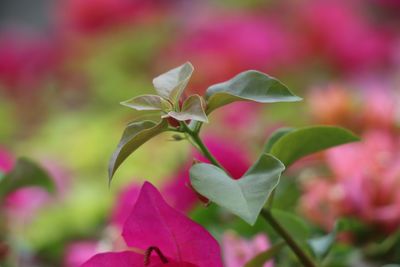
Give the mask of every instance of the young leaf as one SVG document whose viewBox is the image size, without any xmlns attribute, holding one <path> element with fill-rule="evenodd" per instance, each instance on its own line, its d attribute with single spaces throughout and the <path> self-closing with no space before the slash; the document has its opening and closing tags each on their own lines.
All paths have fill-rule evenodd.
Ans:
<svg viewBox="0 0 400 267">
<path fill-rule="evenodd" d="M 21 158 L 17 160 L 17 161 L 13 169 L 8 173 L 4 175 L 0 181 L 0 198 L 23 187 L 34 186 L 38 186 L 43 188 L 49 192 L 55 192 L 55 186 L 52 179 L 49 177 L 48 173 L 35 163 L 27 158 Z"/>
<path fill-rule="evenodd" d="M 306 127 L 294 130 L 284 135 L 273 144 L 270 153 L 282 161 L 287 166 L 291 165 L 294 162 L 302 157 L 327 149 L 336 146 L 352 142 L 359 141 L 359 138 L 357 137 L 351 132 L 343 128 L 330 126 L 313 126 L 309 127 Z"/>
<path fill-rule="evenodd" d="M 172 101 L 172 103 L 177 104 L 179 99 L 189 80 L 193 72 L 194 68 L 190 62 L 187 62 L 182 65 L 167 72 L 153 79 L 153 84 L 158 94 L 162 97 L 168 99 Z"/>
<path fill-rule="evenodd" d="M 250 70 L 251 71 L 246 71 L 239 74 L 230 80 L 225 82 L 213 85 L 207 89 L 206 93 L 207 101 L 207 114 L 218 108 L 236 101 L 252 101 L 261 103 L 290 102 L 300 101 L 301 98 L 293 94 L 286 86 L 276 79 L 258 71 Z"/>
<path fill-rule="evenodd" d="M 120 141 L 109 162 L 109 180 L 111 181 L 112 177 L 117 169 L 129 155 L 130 155 L 138 148 L 143 144 L 155 136 L 161 133 L 167 129 L 168 124 L 165 120 L 161 120 L 158 124 L 152 121 L 145 121 L 133 122 L 129 124 L 124 131 Z"/>
<path fill-rule="evenodd" d="M 204 122 L 208 122 L 208 119 L 206 113 L 205 115 L 203 99 L 198 95 L 191 95 L 183 104 L 181 112 L 178 112 L 172 111 L 168 113 L 169 116 L 175 118 L 176 120 L 183 121 L 190 120 Z"/>
<path fill-rule="evenodd" d="M 279 242 L 271 247 L 267 250 L 256 255 L 256 256 L 246 263 L 244 267 L 257 267 L 264 266 L 265 263 L 273 258 L 276 254 L 280 252 L 280 251 L 285 245 L 285 243 L 283 242 Z"/>
<path fill-rule="evenodd" d="M 253 166 L 239 179 L 235 180 L 230 177 L 221 169 L 213 165 L 202 163 L 193 165 L 190 171 L 190 177 L 192 185 L 198 193 L 240 217 L 253 226 L 261 210 L 272 191 L 276 187 L 279 182 L 280 176 L 285 168 L 283 164 L 276 158 L 267 154 L 263 154 Z"/>
<path fill-rule="evenodd" d="M 156 111 L 171 110 L 172 106 L 168 101 L 157 95 L 142 95 L 133 98 L 129 100 L 121 102 L 122 105 L 132 108 L 139 111 Z"/>
</svg>

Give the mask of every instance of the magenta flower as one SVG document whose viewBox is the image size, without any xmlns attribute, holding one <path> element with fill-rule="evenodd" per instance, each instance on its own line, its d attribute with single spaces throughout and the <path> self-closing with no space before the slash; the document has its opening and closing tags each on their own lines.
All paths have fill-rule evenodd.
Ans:
<svg viewBox="0 0 400 267">
<path fill-rule="evenodd" d="M 185 24 L 182 35 L 177 39 L 168 52 L 169 61 L 174 60 L 177 62 L 190 58 L 191 61 L 197 68 L 192 80 L 194 87 L 202 88 L 210 84 L 232 78 L 236 74 L 247 69 L 257 69 L 272 72 L 283 70 L 298 62 L 300 55 L 301 44 L 294 37 L 295 33 L 289 33 L 281 23 L 276 19 L 265 19 L 265 17 L 256 16 L 249 14 L 237 14 L 217 13 L 210 12 L 207 16 L 190 18 Z"/>
<path fill-rule="evenodd" d="M 51 77 L 55 76 L 63 56 L 62 53 L 54 40 L 49 40 L 41 36 L 23 32 L 16 33 L 11 30 L 0 35 L 0 87 L 6 89 L 8 94 L 17 97 L 28 97 L 33 95 L 31 91 L 42 87 Z"/>
<path fill-rule="evenodd" d="M 361 12 L 362 8 L 356 4 L 356 1 L 334 1 L 328 0 L 322 1 L 317 0 L 303 2 L 301 6 L 295 5 L 295 12 L 299 17 L 297 23 L 300 27 L 306 38 L 310 43 L 310 54 L 320 53 L 321 56 L 328 60 L 329 64 L 341 71 L 357 72 L 379 68 L 389 65 L 390 55 L 392 51 L 391 37 L 368 22 L 368 18 Z"/>
<path fill-rule="evenodd" d="M 7 151 L 4 149 L 0 147 L 0 173 L 6 173 L 10 171 L 14 165 L 14 159 L 12 155 Z"/>
<path fill-rule="evenodd" d="M 155 0 L 142 1 L 138 0 L 87 0 L 83 1 L 79 0 L 66 0 L 59 7 L 59 13 L 62 20 L 61 22 L 62 26 L 70 30 L 81 33 L 92 33 L 103 32 L 117 27 L 130 25 L 140 20 L 144 20 L 159 14 L 165 4 L 163 1 Z"/>
<path fill-rule="evenodd" d="M 110 252 L 98 254 L 81 266 L 83 267 L 115 267 L 150 266 L 154 267 L 158 266 L 183 267 L 222 267 L 222 263 L 219 246 L 216 240 L 203 228 L 167 204 L 154 186 L 147 182 L 143 186 L 137 201 L 130 215 L 125 223 L 122 235 L 127 245 L 131 249 L 120 252 Z"/>
</svg>

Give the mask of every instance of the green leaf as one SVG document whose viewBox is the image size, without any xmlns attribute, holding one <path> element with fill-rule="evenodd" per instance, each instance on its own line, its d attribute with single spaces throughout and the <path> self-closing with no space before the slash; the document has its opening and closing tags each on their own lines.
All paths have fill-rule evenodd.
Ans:
<svg viewBox="0 0 400 267">
<path fill-rule="evenodd" d="M 268 197 L 279 182 L 280 176 L 285 168 L 283 164 L 276 158 L 267 154 L 263 154 L 251 168 L 238 180 L 234 180 L 221 169 L 213 165 L 204 163 L 196 164 L 190 169 L 190 175 L 191 183 L 197 192 L 219 205 L 227 209 L 252 225 L 256 222 L 256 220 Z"/>
<path fill-rule="evenodd" d="M 162 120 L 158 123 L 151 121 L 145 121 L 133 122 L 127 125 L 126 129 L 125 129 L 120 141 L 109 162 L 109 181 L 111 181 L 112 177 L 117 169 L 122 164 L 124 160 L 143 144 L 155 136 L 163 132 L 168 128 L 168 123 L 164 120 Z"/>
<path fill-rule="evenodd" d="M 271 247 L 267 250 L 258 254 L 244 265 L 244 267 L 257 267 L 264 266 L 265 263 L 270 260 L 278 253 L 282 250 L 283 247 L 285 247 L 285 243 L 283 242 L 279 242 Z"/>
<path fill-rule="evenodd" d="M 129 100 L 121 102 L 122 105 L 132 108 L 139 111 L 158 111 L 171 110 L 172 106 L 168 101 L 161 97 L 157 95 L 142 95 L 133 98 Z"/>
<path fill-rule="evenodd" d="M 309 238 L 310 234 L 310 230 L 306 223 L 300 218 L 294 214 L 292 213 L 281 210 L 276 209 L 272 209 L 271 212 L 272 216 L 281 224 L 286 231 L 288 231 L 291 236 L 300 242 L 304 242 Z"/>
<path fill-rule="evenodd" d="M 204 122 L 208 122 L 208 119 L 206 113 L 205 115 L 204 106 L 204 100 L 198 95 L 191 95 L 190 97 L 186 99 L 184 103 L 183 102 L 182 110 L 179 112 L 172 111 L 168 113 L 168 116 L 175 118 L 176 120 L 183 121 L 190 120 Z"/>
<path fill-rule="evenodd" d="M 193 72 L 194 68 L 190 62 L 187 62 L 182 65 L 167 72 L 153 79 L 153 84 L 158 94 L 162 97 L 171 100 L 173 104 L 177 104 L 181 95 L 187 84 Z"/>
<path fill-rule="evenodd" d="M 213 85 L 207 89 L 206 93 L 207 101 L 207 114 L 218 108 L 236 101 L 252 101 L 261 103 L 290 102 L 300 101 L 302 99 L 295 95 L 282 83 L 280 81 L 261 72 L 253 70 L 249 70 L 241 73 L 230 80 L 225 82 Z"/>
<path fill-rule="evenodd" d="M 359 141 L 359 138 L 354 135 L 353 133 L 343 128 L 330 126 L 312 126 L 310 127 L 306 127 L 294 130 L 284 135 L 275 142 L 270 150 L 270 153 L 282 161 L 287 166 L 291 165 L 294 162 L 302 157 L 327 149 L 333 147 L 352 142 Z"/>
<path fill-rule="evenodd" d="M 318 237 L 308 240 L 308 243 L 315 256 L 317 256 L 317 258 L 321 259 L 325 258 L 331 249 L 334 244 L 336 240 L 337 234 L 345 228 L 344 224 L 345 223 L 339 220 L 340 221 L 337 221 L 333 230 L 329 233 L 323 236 Z"/>
<path fill-rule="evenodd" d="M 15 191 L 21 188 L 31 186 L 36 186 L 41 187 L 50 192 L 55 192 L 55 186 L 52 179 L 51 179 L 46 171 L 32 161 L 26 158 L 19 158 L 16 163 L 13 169 L 8 173 L 4 175 L 0 181 L 0 197 L 3 197 L 10 193 Z"/>
<path fill-rule="evenodd" d="M 266 144 L 265 143 L 263 151 L 266 153 L 270 153 L 273 146 L 281 137 L 294 130 L 293 128 L 280 128 L 272 133 Z"/>
</svg>

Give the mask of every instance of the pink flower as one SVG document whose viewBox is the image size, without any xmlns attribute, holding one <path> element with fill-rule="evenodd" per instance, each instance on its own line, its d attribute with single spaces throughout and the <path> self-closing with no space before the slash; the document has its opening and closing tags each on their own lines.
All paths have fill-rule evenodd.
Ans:
<svg viewBox="0 0 400 267">
<path fill-rule="evenodd" d="M 27 97 L 32 94 L 32 90 L 42 87 L 56 72 L 62 58 L 62 54 L 53 40 L 49 40 L 42 36 L 35 35 L 19 32 L 18 34 L 5 32 L 0 37 L 0 85 L 6 89 L 8 94 L 17 97 Z"/>
<path fill-rule="evenodd" d="M 250 240 L 243 239 L 232 232 L 226 232 L 223 237 L 222 244 L 225 266 L 228 267 L 241 267 L 245 265 L 245 264 L 259 253 L 266 251 L 270 246 L 269 241 L 265 235 L 259 234 L 254 237 Z M 273 267 L 273 261 L 269 261 L 262 266 L 265 267 Z"/>
<path fill-rule="evenodd" d="M 207 16 L 195 17 L 191 16 L 189 20 L 185 21 L 185 27 L 182 34 L 174 43 L 166 53 L 169 57 L 168 61 L 173 60 L 177 62 L 189 59 L 196 67 L 196 72 L 193 77 L 192 83 L 194 91 L 201 92 L 201 87 L 229 79 L 240 72 L 249 69 L 256 69 L 266 71 L 270 73 L 285 69 L 297 62 L 300 56 L 299 52 L 302 44 L 294 40 L 295 33 L 290 33 L 281 25 L 277 19 L 268 19 L 264 17 L 248 14 L 229 14 L 208 12 Z"/>
<path fill-rule="evenodd" d="M 4 149 L 0 147 L 0 173 L 6 173 L 10 171 L 13 167 L 14 163 L 14 159 L 12 155 L 7 151 Z"/>
<path fill-rule="evenodd" d="M 379 68 L 387 66 L 390 60 L 390 56 L 392 48 L 391 43 L 390 36 L 367 21 L 367 17 L 361 12 L 362 8 L 357 5 L 355 1 L 316 0 L 303 2 L 300 6 L 296 5 L 294 12 L 299 16 L 297 23 L 300 27 L 305 37 L 310 43 L 310 52 L 315 55 L 319 53 L 321 56 L 326 58 L 330 64 L 340 70 L 346 70 L 352 72 L 357 72 Z"/>
<path fill-rule="evenodd" d="M 141 19 L 144 19 L 150 16 L 155 15 L 160 11 L 158 9 L 164 5 L 160 0 L 148 0 L 144 1 L 140 0 L 87 0 L 83 1 L 79 0 L 67 0 L 59 6 L 59 14 L 62 19 L 61 23 L 68 29 L 81 33 L 93 33 L 111 29 L 120 26 L 128 25 Z"/>
<path fill-rule="evenodd" d="M 89 259 L 98 253 L 98 243 L 93 241 L 77 241 L 67 246 L 66 250 L 65 248 L 65 252 L 64 263 L 65 267 L 79 267 Z"/>
<path fill-rule="evenodd" d="M 137 201 L 124 226 L 122 235 L 127 245 L 132 249 L 121 252 L 111 252 L 98 254 L 81 266 L 86 267 L 112 267 L 116 266 L 120 267 L 145 266 L 177 266 L 197 267 L 222 266 L 220 251 L 218 244 L 214 238 L 202 227 L 168 205 L 154 186 L 147 182 L 143 186 Z"/>
<path fill-rule="evenodd" d="M 366 132 L 362 137 L 362 142 L 346 145 L 326 151 L 328 165 L 334 176 L 326 180 L 318 180 L 307 183 L 305 187 L 305 192 L 301 202 L 303 211 L 315 222 L 329 228 L 333 225 L 334 220 L 341 216 L 355 216 L 368 224 L 380 227 L 381 232 L 393 232 L 398 226 L 400 222 L 400 138 L 387 132 L 377 130 Z"/>
</svg>

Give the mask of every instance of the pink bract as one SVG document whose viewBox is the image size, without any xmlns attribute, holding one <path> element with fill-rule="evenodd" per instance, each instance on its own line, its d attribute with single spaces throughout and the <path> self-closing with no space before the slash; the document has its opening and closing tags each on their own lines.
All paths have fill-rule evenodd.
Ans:
<svg viewBox="0 0 400 267">
<path fill-rule="evenodd" d="M 203 228 L 167 204 L 154 186 L 147 182 L 143 186 L 137 201 L 131 213 L 125 223 L 122 235 L 127 245 L 135 250 L 143 253 L 129 251 L 105 253 L 96 255 L 82 266 L 85 267 L 112 267 L 117 266 L 122 267 L 143 266 L 146 258 L 150 261 L 148 266 L 179 266 L 196 267 L 222 266 L 220 251 L 218 244 L 214 238 Z M 152 255 L 144 257 L 143 251 L 148 251 Z M 164 260 L 169 262 L 165 265 L 160 264 Z"/>
</svg>

